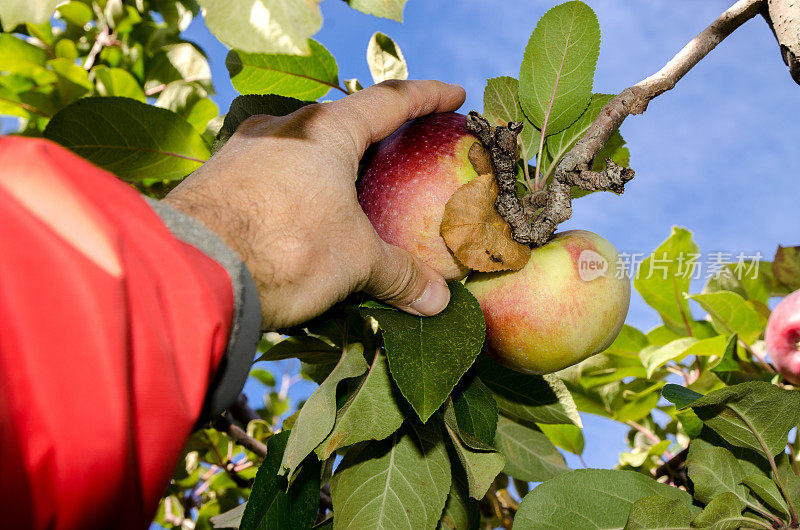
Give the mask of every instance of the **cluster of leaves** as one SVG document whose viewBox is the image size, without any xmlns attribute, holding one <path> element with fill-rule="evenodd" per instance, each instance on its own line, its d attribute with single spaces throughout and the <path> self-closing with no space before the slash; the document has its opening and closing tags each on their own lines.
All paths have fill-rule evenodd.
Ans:
<svg viewBox="0 0 800 530">
<path fill-rule="evenodd" d="M 800 398 L 797 391 L 786 385 L 764 359 L 763 333 L 769 313 L 768 300 L 789 293 L 800 281 L 796 248 L 779 248 L 774 261 L 721 262 L 700 293 L 690 293 L 691 280 L 698 277 L 698 248 L 687 230 L 675 227 L 670 235 L 640 266 L 633 283 L 644 300 L 657 311 L 664 323 L 645 334 L 627 324 L 618 338 L 605 352 L 556 374 L 564 381 L 580 411 L 604 416 L 632 427 L 628 439 L 632 451 L 620 455 L 617 470 L 578 470 L 539 485 L 519 506 L 516 522 L 546 521 L 546 528 L 563 528 L 577 516 L 600 527 L 649 528 L 783 528 L 795 523 L 800 494 L 794 442 L 788 445 L 790 432 L 800 422 Z M 702 321 L 693 317 L 692 308 L 706 312 Z M 573 501 L 578 494 L 585 501 L 577 508 Z"/>
<path fill-rule="evenodd" d="M 195 0 L 75 0 L 48 8 L 47 3 L 13 0 L 0 5 L 0 15 L 7 32 L 0 33 L 0 114 L 18 118 L 18 134 L 47 137 L 153 195 L 159 197 L 208 159 L 223 120 L 215 103 L 208 97 L 214 94 L 209 65 L 202 48 L 180 36 L 201 9 Z M 317 2 L 270 2 L 274 18 L 241 16 L 235 13 L 253 8 L 254 2 L 239 0 L 231 10 L 230 2 L 201 2 L 210 28 L 217 34 L 258 35 L 260 41 L 230 41 L 250 51 L 231 50 L 227 62 L 234 86 L 243 94 L 273 94 L 308 100 L 318 99 L 334 88 L 346 93 L 361 88 L 357 80 L 347 80 L 343 89 L 339 84 L 337 62 L 323 46 L 307 37 L 320 26 L 306 35 L 296 23 L 307 8 L 319 13 Z M 376 81 L 408 76 L 401 52 L 388 37 L 376 32 L 368 48 L 369 65 Z M 405 1 L 387 2 L 360 0 L 350 3 L 361 11 L 399 19 Z M 267 43 L 294 43 L 288 51 L 307 55 L 291 55 L 280 49 L 272 53 Z M 281 16 L 287 17 L 287 24 L 280 23 Z M 293 38 L 280 39 L 291 32 Z"/>
<path fill-rule="evenodd" d="M 511 121 L 523 121 L 524 127 L 520 137 L 520 167 L 521 183 L 531 192 L 544 188 L 561 160 L 585 133 L 600 111 L 615 96 L 592 93 L 594 76 L 599 53 L 601 37 L 599 24 L 593 10 L 581 1 L 570 1 L 553 8 L 543 15 L 532 34 L 525 49 L 518 79 L 506 76 L 488 79 L 484 94 L 484 115 L 492 124 L 505 125 Z M 621 135 L 617 130 L 598 155 L 593 170 L 605 169 L 605 159 L 610 158 L 622 166 L 629 166 L 629 152 Z M 577 197 L 587 193 L 576 189 L 572 194 Z M 535 168 L 528 167 L 527 162 L 536 158 Z M 531 169 L 535 173 L 532 181 L 529 174 Z"/>
</svg>

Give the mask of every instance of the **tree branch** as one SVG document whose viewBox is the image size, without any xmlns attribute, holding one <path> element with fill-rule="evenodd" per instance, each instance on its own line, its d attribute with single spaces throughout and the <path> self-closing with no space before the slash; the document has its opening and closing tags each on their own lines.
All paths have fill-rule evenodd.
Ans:
<svg viewBox="0 0 800 530">
<path fill-rule="evenodd" d="M 800 31 L 797 26 L 800 22 L 800 3 L 793 0 L 767 0 L 763 5 L 761 13 L 773 32 L 780 47 L 781 56 L 788 67 L 791 76 L 796 83 L 800 84 Z"/>
<path fill-rule="evenodd" d="M 249 406 L 247 397 L 242 392 L 228 409 L 228 411 L 233 419 L 241 425 L 239 426 L 246 427 L 250 421 L 255 420 L 262 419 L 255 410 L 254 410 Z"/>
<path fill-rule="evenodd" d="M 635 85 L 624 90 L 606 105 L 584 135 L 560 162 L 549 186 L 547 200 L 542 212 L 534 218 L 532 225 L 532 244 L 536 246 L 544 244 L 553 233 L 558 225 L 571 217 L 571 186 L 576 185 L 584 189 L 608 189 L 619 192 L 624 188 L 624 184 L 633 177 L 633 171 L 611 164 L 600 174 L 589 171 L 593 159 L 606 143 L 614 131 L 618 129 L 628 115 L 643 113 L 652 99 L 674 87 L 679 80 L 722 41 L 745 22 L 759 13 L 764 0 L 739 0 L 690 42 L 659 71 Z"/>
<path fill-rule="evenodd" d="M 492 169 L 498 184 L 498 196 L 495 202 L 495 207 L 500 216 L 511 226 L 512 238 L 520 244 L 531 244 L 531 227 L 527 213 L 521 201 L 516 194 L 516 182 L 515 167 L 518 157 L 518 136 L 522 129 L 522 122 L 509 122 L 507 126 L 491 126 L 487 120 L 475 111 L 471 111 L 467 116 L 466 129 L 477 137 L 489 153 Z"/>
<path fill-rule="evenodd" d="M 221 415 L 212 423 L 215 429 L 225 433 L 236 443 L 256 454 L 261 458 L 265 457 L 267 453 L 267 449 L 266 445 L 250 436 L 242 429 L 231 422 L 227 415 Z"/>
</svg>

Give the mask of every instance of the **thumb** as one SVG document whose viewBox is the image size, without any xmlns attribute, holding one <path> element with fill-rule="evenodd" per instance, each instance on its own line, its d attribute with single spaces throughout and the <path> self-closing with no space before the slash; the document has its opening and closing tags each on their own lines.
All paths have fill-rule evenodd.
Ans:
<svg viewBox="0 0 800 530">
<path fill-rule="evenodd" d="M 381 240 L 370 277 L 367 281 L 364 291 L 372 296 L 409 313 L 420 316 L 431 316 L 440 312 L 448 305 L 450 293 L 445 280 L 440 274 L 404 250 Z"/>
</svg>

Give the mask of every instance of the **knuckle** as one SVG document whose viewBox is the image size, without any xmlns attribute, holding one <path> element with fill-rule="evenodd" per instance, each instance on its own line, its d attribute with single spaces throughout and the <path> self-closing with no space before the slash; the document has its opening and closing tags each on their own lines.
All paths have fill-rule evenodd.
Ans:
<svg viewBox="0 0 800 530">
<path fill-rule="evenodd" d="M 256 114 L 248 117 L 240 123 L 236 130 L 236 133 L 246 133 L 261 129 L 273 116 L 263 114 Z"/>
</svg>

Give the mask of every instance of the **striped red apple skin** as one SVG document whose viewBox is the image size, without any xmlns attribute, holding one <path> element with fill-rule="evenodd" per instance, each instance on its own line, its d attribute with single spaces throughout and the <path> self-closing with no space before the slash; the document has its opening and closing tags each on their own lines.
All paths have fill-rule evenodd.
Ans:
<svg viewBox="0 0 800 530">
<path fill-rule="evenodd" d="M 786 380 L 795 385 L 800 385 L 800 352 L 798 348 L 800 341 L 800 289 L 785 297 L 775 308 L 769 317 L 765 333 L 766 348 L 772 362 L 777 370 Z"/>
<path fill-rule="evenodd" d="M 497 361 L 515 370 L 539 374 L 555 372 L 605 350 L 616 338 L 623 326 L 630 303 L 630 281 L 617 251 L 612 244 L 600 236 L 589 231 L 573 230 L 556 234 L 548 243 L 534 250 L 526 266 L 519 271 L 494 273 L 473 273 L 466 282 L 466 287 L 480 303 L 486 322 L 486 350 Z"/>
<path fill-rule="evenodd" d="M 447 279 L 463 279 L 469 271 L 452 254 L 439 234 L 439 229 L 447 201 L 460 186 L 477 176 L 468 158 L 468 150 L 477 138 L 466 131 L 466 116 L 450 112 L 430 115 L 408 122 L 389 137 L 380 142 L 367 164 L 357 187 L 359 202 L 380 237 L 387 242 L 405 249 L 439 272 Z"/>
</svg>

